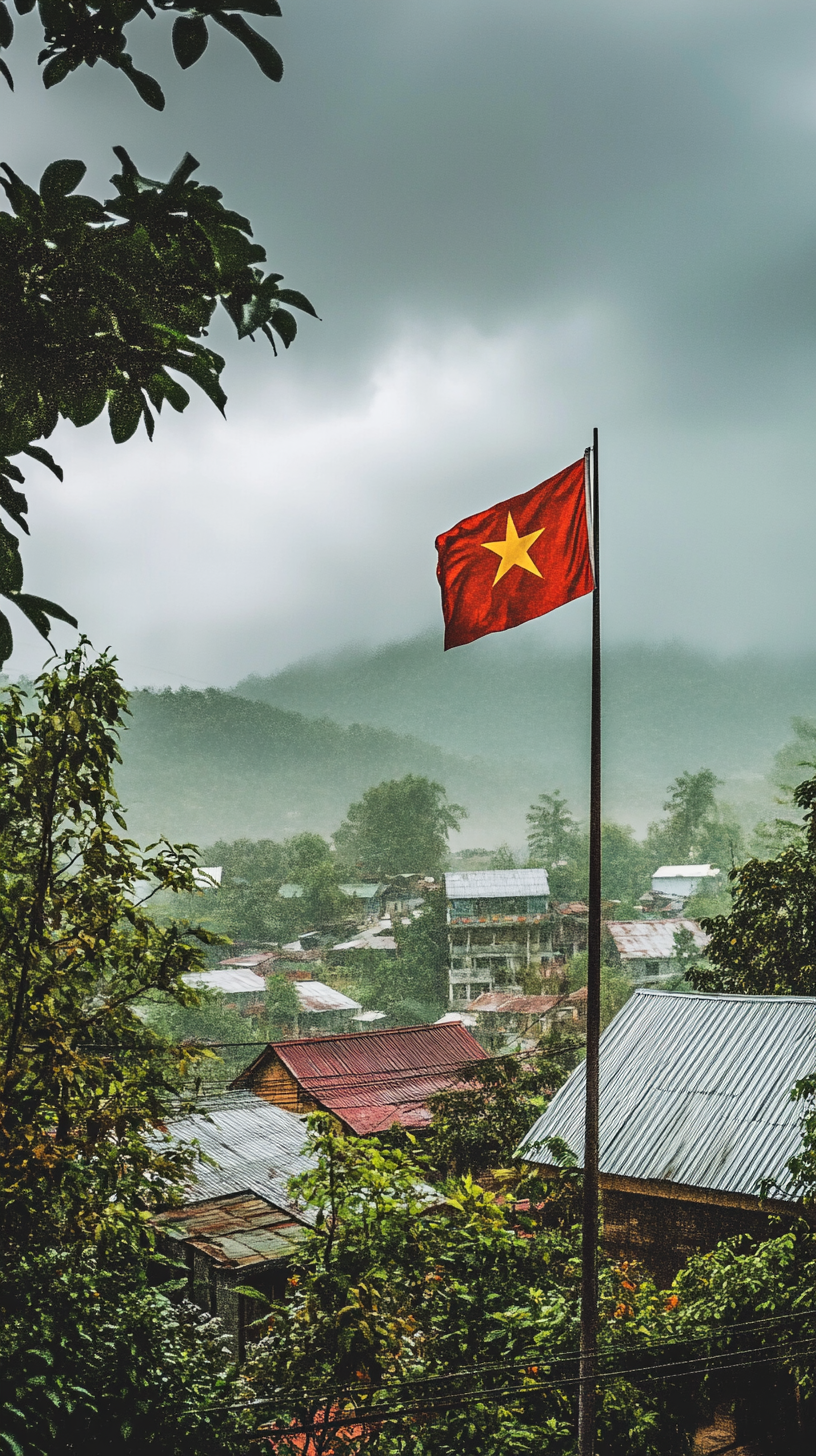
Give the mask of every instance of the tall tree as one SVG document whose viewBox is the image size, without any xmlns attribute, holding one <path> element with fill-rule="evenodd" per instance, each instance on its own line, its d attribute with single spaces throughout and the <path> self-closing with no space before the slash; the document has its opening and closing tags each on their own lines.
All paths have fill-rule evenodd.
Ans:
<svg viewBox="0 0 816 1456">
<path fill-rule="evenodd" d="M 385 781 L 366 791 L 361 800 L 349 806 L 346 818 L 333 837 L 338 854 L 365 874 L 376 876 L 411 873 L 437 876 L 447 862 L 449 833 L 458 829 L 467 811 L 460 806 L 449 802 L 443 785 L 423 777 L 409 774 L 398 780 Z"/>
<path fill-rule="evenodd" d="M 786 848 L 773 859 L 750 859 L 731 873 L 733 904 L 730 914 L 701 920 L 711 938 L 706 953 L 710 965 L 691 967 L 686 976 L 698 990 L 771 994 L 816 995 L 816 777 L 799 783 L 792 798 L 804 816 L 804 838 Z"/>
<path fill-rule="evenodd" d="M 660 863 L 675 864 L 702 862 L 716 864 L 724 871 L 743 856 L 743 834 L 740 826 L 717 802 L 715 791 L 721 782 L 711 770 L 702 768 L 696 773 L 684 772 L 671 784 L 664 808 L 667 818 L 648 827 L 647 846 L 653 869 Z"/>
<path fill-rule="evenodd" d="M 530 856 L 548 868 L 574 857 L 580 837 L 580 829 L 573 817 L 566 800 L 558 789 L 552 794 L 544 793 L 540 795 L 537 803 L 531 806 L 526 818 L 529 827 L 527 837 Z"/>
<path fill-rule="evenodd" d="M 5 1253 L 39 1240 L 47 1245 L 143 1237 L 142 1210 L 164 1199 L 184 1164 L 160 1152 L 148 1136 L 164 1118 L 190 1054 L 175 1049 L 147 1028 L 133 1010 L 134 1001 L 152 991 L 187 1005 L 197 1001 L 183 975 L 204 966 L 200 945 L 207 933 L 175 925 L 159 927 L 144 907 L 157 887 L 179 892 L 194 888 L 195 847 L 158 843 L 143 855 L 120 831 L 126 828 L 112 782 L 126 697 L 110 658 L 89 661 L 83 644 L 35 684 L 33 706 L 9 688 L 0 702 L 0 1031 L 4 1061 L 0 1075 L 0 1205 Z"/>
</svg>

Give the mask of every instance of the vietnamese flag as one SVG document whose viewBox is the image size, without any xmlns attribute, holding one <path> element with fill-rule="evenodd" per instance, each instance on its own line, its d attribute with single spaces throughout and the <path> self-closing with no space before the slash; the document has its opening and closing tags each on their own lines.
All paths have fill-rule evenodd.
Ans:
<svg viewBox="0 0 816 1456">
<path fill-rule="evenodd" d="M 584 457 L 533 489 L 465 519 L 437 538 L 438 573 L 445 624 L 445 650 L 518 625 L 592 592 L 594 583 L 587 516 L 586 464 Z"/>
</svg>

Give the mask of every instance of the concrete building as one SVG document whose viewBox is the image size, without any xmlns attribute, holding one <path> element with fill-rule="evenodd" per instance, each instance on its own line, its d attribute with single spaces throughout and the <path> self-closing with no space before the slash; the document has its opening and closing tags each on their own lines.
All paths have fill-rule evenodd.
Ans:
<svg viewBox="0 0 816 1456">
<path fill-rule="evenodd" d="M 710 864 L 696 865 L 661 866 L 653 874 L 651 880 L 652 892 L 683 902 L 698 891 L 700 884 L 710 883 L 712 890 L 722 871 Z"/>
<path fill-rule="evenodd" d="M 449 976 L 449 1002 L 454 1009 L 461 1009 L 481 994 L 498 989 L 511 993 L 522 993 L 518 975 L 524 968 L 537 967 L 553 953 L 549 906 L 549 885 L 546 871 L 541 868 L 494 871 L 450 872 L 444 876 L 448 908 Z"/>
<path fill-rule="evenodd" d="M 800 1146 L 803 1108 L 789 1097 L 794 1083 L 813 1072 L 816 1043 L 816 998 L 687 994 L 639 988 L 607 1027 L 600 1042 L 600 1164 L 604 1244 L 613 1257 L 639 1257 L 660 1282 L 669 1282 L 692 1252 L 710 1250 L 721 1240 L 741 1232 L 770 1238 L 772 1214 L 794 1219 L 804 1211 L 787 1190 L 787 1162 Z M 518 1154 L 531 1164 L 552 1168 L 545 1140 L 561 1137 L 582 1162 L 584 1139 L 585 1063 L 580 1064 L 521 1143 Z M 765 1179 L 775 1195 L 764 1203 L 759 1193 Z"/>
</svg>

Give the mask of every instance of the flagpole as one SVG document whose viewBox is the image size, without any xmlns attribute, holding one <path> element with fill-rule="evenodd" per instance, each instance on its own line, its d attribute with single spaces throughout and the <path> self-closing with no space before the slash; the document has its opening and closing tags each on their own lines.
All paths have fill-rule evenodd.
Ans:
<svg viewBox="0 0 816 1456">
<path fill-rule="evenodd" d="M 601 937 L 601 694 L 598 428 L 593 431 L 591 492 L 594 580 L 592 603 L 589 890 L 585 1111 L 585 1133 L 583 1170 L 580 1338 L 580 1371 L 578 1429 L 578 1456 L 595 1456 L 597 1379 L 598 1284 L 597 1265 L 597 1243 L 599 1204 L 599 1057 Z"/>
</svg>

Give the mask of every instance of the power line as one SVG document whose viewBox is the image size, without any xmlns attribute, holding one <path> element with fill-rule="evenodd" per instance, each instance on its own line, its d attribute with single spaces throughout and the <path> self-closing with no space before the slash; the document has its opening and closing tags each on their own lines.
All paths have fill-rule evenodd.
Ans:
<svg viewBox="0 0 816 1456">
<path fill-rule="evenodd" d="M 430 1400 L 416 1400 L 395 1408 L 368 1406 L 331 1419 L 277 1430 L 274 1434 L 282 1439 L 295 1435 L 308 1435 L 318 1431 L 335 1430 L 355 1425 L 378 1424 L 455 1409 L 475 1401 L 493 1401 L 508 1397 L 523 1397 L 566 1387 L 580 1387 L 590 1378 L 606 1385 L 623 1378 L 660 1376 L 661 1380 L 674 1380 L 715 1372 L 757 1367 L 816 1353 L 813 1337 L 796 1342 L 787 1348 L 770 1352 L 763 1345 L 747 1351 L 739 1350 L 712 1357 L 655 1365 L 627 1366 L 597 1372 L 594 1376 L 568 1375 L 547 1381 L 534 1381 L 439 1395 Z M 274 1404 L 278 1400 L 293 1399 L 292 1393 L 280 1391 L 274 1396 L 231 1405 L 186 1408 L 181 1414 L 199 1414 L 219 1409 L 240 1412 Z M 301 1392 L 294 1395 L 331 1402 L 343 1398 L 325 1390 L 321 1392 Z M 747 1355 L 752 1358 L 739 1360 L 733 1357 Z"/>
</svg>

